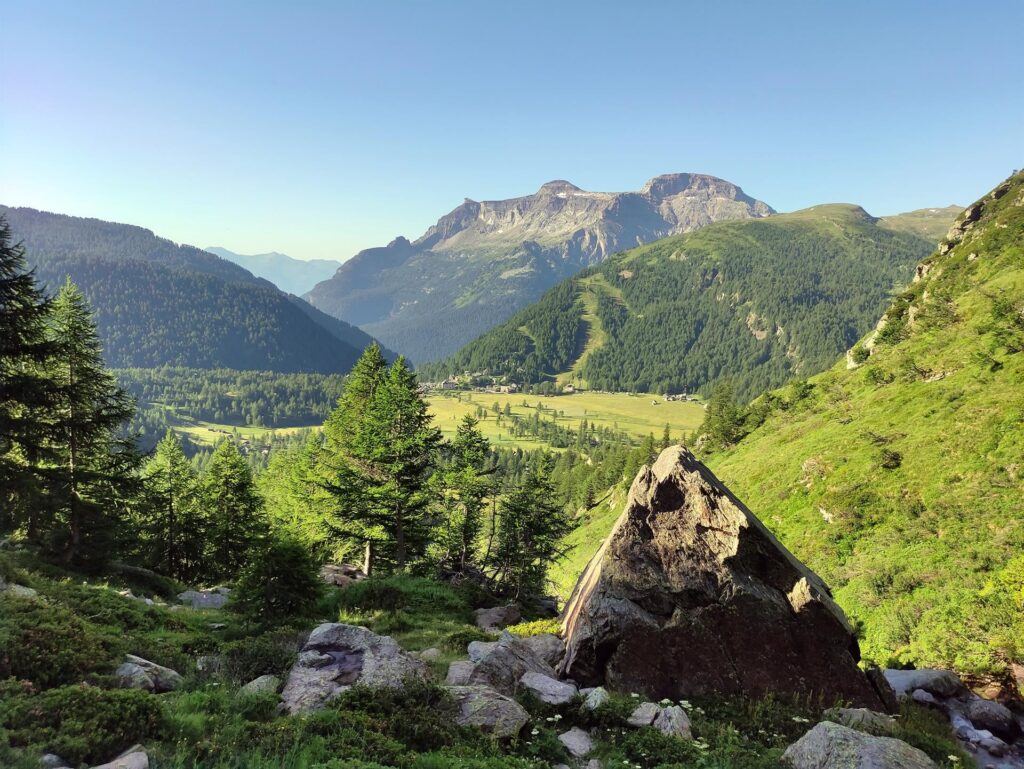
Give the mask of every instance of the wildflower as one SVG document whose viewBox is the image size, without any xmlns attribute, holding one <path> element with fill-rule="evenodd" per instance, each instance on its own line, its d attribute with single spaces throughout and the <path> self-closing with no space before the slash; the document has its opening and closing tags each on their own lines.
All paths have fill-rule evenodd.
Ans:
<svg viewBox="0 0 1024 769">
<path fill-rule="evenodd" d="M 536 736 L 539 734 L 539 730 L 535 728 L 531 731 L 531 735 Z"/>
<path fill-rule="evenodd" d="M 660 700 L 659 704 L 663 706 L 667 706 L 672 704 L 671 700 L 667 698 L 663 698 L 665 699 Z"/>
<path fill-rule="evenodd" d="M 947 757 L 950 761 L 954 763 L 958 763 L 960 762 L 960 758 L 958 756 L 950 754 Z"/>
<path fill-rule="evenodd" d="M 798 716 L 792 716 L 791 719 L 793 722 L 800 723 L 809 723 L 810 719 L 804 717 Z"/>
<path fill-rule="evenodd" d="M 635 693 L 631 693 L 630 696 L 632 698 L 639 698 L 639 694 Z"/>
<path fill-rule="evenodd" d="M 555 714 L 552 718 L 555 722 L 559 721 L 562 717 L 562 715 L 560 714 Z"/>
</svg>

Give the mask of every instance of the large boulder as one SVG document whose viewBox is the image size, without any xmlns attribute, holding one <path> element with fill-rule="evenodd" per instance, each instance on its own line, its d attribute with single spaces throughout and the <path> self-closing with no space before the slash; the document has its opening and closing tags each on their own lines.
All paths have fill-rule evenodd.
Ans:
<svg viewBox="0 0 1024 769">
<path fill-rule="evenodd" d="M 582 758 L 589 754 L 594 748 L 594 742 L 587 732 L 578 727 L 572 727 L 571 729 L 559 735 L 558 739 L 573 758 Z"/>
<path fill-rule="evenodd" d="M 346 587 L 355 582 L 367 579 L 367 575 L 359 568 L 350 564 L 342 563 L 336 564 L 327 564 L 321 567 L 320 572 L 320 577 L 326 584 L 341 587 Z"/>
<path fill-rule="evenodd" d="M 110 762 L 92 768 L 95 769 L 149 769 L 150 764 L 148 755 L 141 745 L 135 745 L 127 750 Z"/>
<path fill-rule="evenodd" d="M 474 663 L 468 660 L 456 660 L 450 663 L 447 673 L 445 683 L 453 686 L 469 684 L 470 677 L 475 666 Z"/>
<path fill-rule="evenodd" d="M 564 705 L 568 703 L 579 694 L 576 686 L 553 678 L 541 673 L 531 671 L 524 674 L 520 680 L 521 688 L 529 692 L 541 702 L 554 705 Z"/>
<path fill-rule="evenodd" d="M 881 736 L 891 736 L 895 729 L 895 721 L 891 716 L 862 708 L 834 708 L 825 714 L 828 720 L 850 728 Z"/>
<path fill-rule="evenodd" d="M 567 650 L 559 671 L 587 687 L 604 683 L 615 689 L 672 699 L 712 693 L 753 696 L 782 695 L 810 696 L 881 709 L 883 701 L 858 666 L 859 650 L 853 630 L 822 580 L 794 557 L 728 489 L 684 447 L 676 446 L 665 449 L 652 467 L 643 467 L 632 484 L 625 510 L 579 580 L 561 618 Z"/>
<path fill-rule="evenodd" d="M 169 668 L 157 664 L 135 655 L 128 654 L 125 661 L 115 670 L 115 675 L 121 688 L 129 688 L 140 689 L 156 693 L 168 692 L 178 688 L 183 682 L 182 676 L 177 672 Z"/>
<path fill-rule="evenodd" d="M 558 665 L 565 653 L 565 644 L 558 636 L 548 633 L 544 633 L 528 637 L 522 639 L 524 643 L 536 653 L 540 658 L 553 667 Z"/>
<path fill-rule="evenodd" d="M 356 684 L 377 688 L 400 688 L 408 678 L 417 678 L 425 680 L 429 677 L 429 668 L 423 661 L 402 651 L 393 638 L 378 635 L 364 627 L 335 623 L 327 623 L 319 626 L 311 633 L 290 672 L 281 696 L 284 710 L 291 714 L 318 709 Z"/>
<path fill-rule="evenodd" d="M 514 605 L 479 609 L 475 611 L 475 620 L 478 627 L 485 631 L 494 632 L 520 621 L 521 615 L 519 608 Z"/>
<path fill-rule="evenodd" d="M 551 678 L 557 678 L 553 668 L 537 656 L 533 650 L 520 639 L 505 633 L 501 639 L 478 660 L 470 676 L 470 684 L 487 684 L 503 694 L 510 695 L 514 694 L 520 681 L 525 673 L 532 672 L 541 674 Z"/>
<path fill-rule="evenodd" d="M 980 698 L 969 700 L 966 707 L 966 716 L 976 728 L 987 730 L 1004 740 L 1012 741 L 1020 734 L 1020 729 L 1014 714 L 1006 707 L 1000 703 Z"/>
<path fill-rule="evenodd" d="M 515 737 L 529 720 L 529 713 L 517 702 L 486 685 L 468 685 L 466 686 L 449 686 L 448 690 L 459 704 L 460 712 L 457 720 L 460 725 L 476 727 L 498 739 Z"/>
<path fill-rule="evenodd" d="M 885 677 L 895 692 L 897 696 L 901 698 L 909 696 L 916 690 L 922 690 L 938 697 L 954 697 L 966 692 L 966 688 L 958 676 L 952 671 L 937 669 L 900 670 L 888 669 L 884 671 Z"/>
<path fill-rule="evenodd" d="M 937 765 L 922 751 L 894 738 L 874 736 L 831 722 L 826 721 L 818 724 L 785 751 L 783 758 L 795 769 L 937 769 Z"/>
</svg>

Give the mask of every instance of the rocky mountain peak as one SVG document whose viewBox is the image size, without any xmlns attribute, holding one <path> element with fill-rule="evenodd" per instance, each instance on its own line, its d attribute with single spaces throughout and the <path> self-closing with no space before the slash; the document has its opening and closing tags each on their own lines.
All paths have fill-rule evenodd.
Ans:
<svg viewBox="0 0 1024 769">
<path fill-rule="evenodd" d="M 552 180 L 542 185 L 539 189 L 537 194 L 549 193 L 552 194 L 578 192 L 582 192 L 583 190 L 570 182 L 563 180 Z"/>
</svg>

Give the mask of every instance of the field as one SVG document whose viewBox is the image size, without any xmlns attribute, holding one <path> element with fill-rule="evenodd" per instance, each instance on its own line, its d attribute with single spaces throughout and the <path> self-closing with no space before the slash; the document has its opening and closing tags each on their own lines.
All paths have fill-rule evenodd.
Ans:
<svg viewBox="0 0 1024 769">
<path fill-rule="evenodd" d="M 455 391 L 430 395 L 427 400 L 436 422 L 447 437 L 453 435 L 464 414 L 475 415 L 479 406 L 487 411 L 487 417 L 480 420 L 480 430 L 497 446 L 518 444 L 525 448 L 543 447 L 543 442 L 512 438 L 503 424 L 497 426 L 492 407 L 496 402 L 502 410 L 507 402 L 513 414 L 523 417 L 533 415 L 539 402 L 546 410 L 545 418 L 550 419 L 551 410 L 558 413 L 558 420 L 569 427 L 575 427 L 584 419 L 599 426 L 620 429 L 640 440 L 653 432 L 659 439 L 667 423 L 672 436 L 677 438 L 699 426 L 704 416 L 704 406 L 691 402 L 666 402 L 654 395 L 615 393 L 596 393 L 588 392 L 557 396 L 546 396 Z"/>
</svg>

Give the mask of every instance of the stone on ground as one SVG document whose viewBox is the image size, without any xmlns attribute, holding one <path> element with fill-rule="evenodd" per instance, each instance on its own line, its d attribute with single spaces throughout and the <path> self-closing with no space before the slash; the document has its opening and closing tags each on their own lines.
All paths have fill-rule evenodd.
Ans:
<svg viewBox="0 0 1024 769">
<path fill-rule="evenodd" d="M 510 738 L 516 736 L 529 720 L 529 715 L 525 709 L 514 700 L 504 695 L 487 685 L 469 685 L 467 686 L 449 686 L 448 690 L 457 702 L 460 709 L 458 720 L 459 725 L 476 727 L 498 739 Z"/>
<path fill-rule="evenodd" d="M 532 671 L 528 671 L 521 676 L 520 683 L 521 687 L 532 694 L 536 698 L 545 703 L 555 705 L 563 705 L 568 703 L 579 694 L 575 685 L 560 681 L 548 675 Z"/>
<path fill-rule="evenodd" d="M 487 632 L 494 632 L 520 621 L 521 613 L 517 606 L 512 605 L 480 609 L 475 611 L 475 620 L 478 627 Z"/>
<path fill-rule="evenodd" d="M 429 669 L 423 661 L 403 651 L 391 637 L 378 635 L 364 627 L 335 623 L 325 623 L 313 630 L 291 670 L 281 696 L 284 710 L 291 714 L 318 709 L 356 684 L 377 688 L 401 688 L 408 678 L 428 679 Z"/>
<path fill-rule="evenodd" d="M 604 684 L 619 690 L 675 700 L 693 695 L 812 696 L 882 709 L 880 697 L 858 666 L 859 650 L 854 631 L 822 580 L 787 550 L 742 503 L 684 447 L 665 448 L 652 467 L 642 467 L 631 487 L 626 507 L 610 534 L 578 582 L 562 616 L 566 655 L 558 671 L 586 686 Z"/>
<path fill-rule="evenodd" d="M 223 587 L 218 587 L 207 590 L 188 590 L 181 593 L 177 596 L 181 603 L 195 609 L 222 609 L 227 604 L 231 592 L 229 588 Z"/>
<path fill-rule="evenodd" d="M 39 762 L 40 769 L 70 769 L 69 763 L 58 755 L 51 753 L 47 753 L 40 757 Z"/>
<path fill-rule="evenodd" d="M 451 686 L 461 686 L 469 684 L 471 674 L 475 666 L 473 662 L 466 660 L 456 660 L 450 663 L 447 673 L 445 683 Z"/>
<path fill-rule="evenodd" d="M 894 721 L 890 716 L 863 708 L 835 708 L 825 713 L 828 720 L 844 726 L 873 734 L 885 736 L 891 736 L 894 730 Z"/>
<path fill-rule="evenodd" d="M 268 693 L 276 693 L 280 687 L 281 681 L 277 676 L 271 675 L 262 675 L 246 684 L 239 689 L 241 695 L 252 695 Z"/>
<path fill-rule="evenodd" d="M 651 702 L 644 702 L 637 706 L 626 721 L 631 726 L 638 728 L 652 725 L 654 721 L 658 716 L 661 709 L 658 704 Z"/>
<path fill-rule="evenodd" d="M 570 754 L 575 758 L 582 758 L 589 754 L 594 748 L 594 744 L 589 734 L 585 731 L 578 727 L 574 727 L 558 737 L 559 740 Z"/>
<path fill-rule="evenodd" d="M 95 769 L 149 769 L 149 759 L 148 755 L 140 745 L 135 745 L 110 762 L 92 768 Z"/>
<path fill-rule="evenodd" d="M 564 655 L 565 649 L 565 644 L 558 636 L 548 633 L 544 633 L 524 638 L 521 640 L 536 653 L 540 658 L 553 667 L 557 666 Z"/>
<path fill-rule="evenodd" d="M 342 563 L 336 564 L 327 564 L 321 567 L 320 572 L 320 576 L 324 583 L 340 587 L 346 587 L 355 582 L 365 580 L 367 577 L 365 573 L 357 567 L 350 564 Z"/>
<path fill-rule="evenodd" d="M 977 698 L 968 702 L 966 709 L 966 716 L 976 728 L 987 730 L 1004 740 L 1013 741 L 1019 734 L 1019 726 L 1012 712 L 1006 707 L 998 702 Z"/>
<path fill-rule="evenodd" d="M 497 646 L 498 641 L 473 641 L 468 644 L 467 651 L 470 660 L 474 662 L 478 662 Z"/>
<path fill-rule="evenodd" d="M 604 687 L 596 687 L 587 692 L 584 700 L 583 707 L 588 710 L 594 710 L 610 701 L 610 695 Z"/>
<path fill-rule="evenodd" d="M 523 641 L 506 633 L 476 664 L 470 676 L 470 682 L 487 684 L 506 695 L 513 695 L 520 680 L 526 672 L 535 672 L 553 678 L 557 678 L 554 670 L 536 655 Z"/>
<path fill-rule="evenodd" d="M 691 725 L 688 716 L 681 706 L 675 705 L 662 708 L 656 717 L 653 723 L 654 728 L 666 735 L 687 739 L 692 739 Z"/>
<path fill-rule="evenodd" d="M 936 765 L 925 753 L 897 739 L 870 735 L 829 721 L 818 724 L 785 751 L 783 760 L 789 762 L 794 769 L 937 769 Z"/>
<path fill-rule="evenodd" d="M 137 656 L 129 654 L 124 662 L 115 670 L 115 675 L 121 688 L 129 688 L 140 689 L 156 693 L 168 692 L 178 688 L 183 682 L 182 676 L 176 671 L 149 661 Z"/>
</svg>

